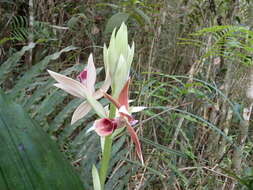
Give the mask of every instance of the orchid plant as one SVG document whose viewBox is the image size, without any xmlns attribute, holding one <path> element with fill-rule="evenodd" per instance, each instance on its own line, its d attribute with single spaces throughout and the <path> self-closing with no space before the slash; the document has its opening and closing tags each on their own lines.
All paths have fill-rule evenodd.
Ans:
<svg viewBox="0 0 253 190">
<path fill-rule="evenodd" d="M 89 56 L 86 68 L 78 75 L 76 80 L 55 72 L 48 70 L 49 74 L 58 82 L 53 85 L 75 96 L 84 100 L 84 102 L 79 105 L 74 112 L 72 117 L 71 124 L 72 124 L 82 118 L 93 108 L 99 117 L 88 131 L 95 131 L 101 138 L 102 156 L 99 173 L 94 165 L 92 171 L 94 190 L 103 190 L 106 178 L 107 170 L 110 158 L 111 147 L 113 142 L 114 135 L 117 131 L 117 129 L 122 129 L 126 128 L 135 146 L 136 152 L 142 164 L 144 164 L 141 147 L 138 137 L 133 127 L 138 121 L 134 119 L 130 112 L 142 111 L 146 107 L 129 107 L 129 98 L 128 98 L 130 79 L 129 75 L 134 53 L 134 43 L 131 48 L 128 44 L 127 26 L 123 23 L 122 24 L 118 31 L 114 30 L 111 37 L 108 49 L 104 44 L 104 63 L 106 76 L 103 84 L 97 91 L 95 90 L 96 72 L 92 54 Z M 98 100 L 104 96 L 111 102 L 109 111 L 100 104 Z M 111 86 L 111 95 L 106 92 Z"/>
</svg>

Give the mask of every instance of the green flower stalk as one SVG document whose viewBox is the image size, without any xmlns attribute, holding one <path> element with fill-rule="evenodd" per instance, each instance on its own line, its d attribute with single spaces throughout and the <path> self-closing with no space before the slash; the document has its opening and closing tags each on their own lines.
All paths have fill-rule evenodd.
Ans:
<svg viewBox="0 0 253 190">
<path fill-rule="evenodd" d="M 144 164 L 141 147 L 138 137 L 132 126 L 139 122 L 133 118 L 131 114 L 133 112 L 142 111 L 146 107 L 130 107 L 128 96 L 130 80 L 130 69 L 134 54 L 134 42 L 131 47 L 128 44 L 128 35 L 126 26 L 123 22 L 118 31 L 114 30 L 112 34 L 108 48 L 104 44 L 104 61 L 106 77 L 104 82 L 100 89 L 95 91 L 96 71 L 92 55 L 89 57 L 87 66 L 77 77 L 78 81 L 52 71 L 48 71 L 49 73 L 57 82 L 55 86 L 77 97 L 86 100 L 77 107 L 72 117 L 72 124 L 83 117 L 92 109 L 96 112 L 99 117 L 100 118 L 95 120 L 93 126 L 88 131 L 94 130 L 101 138 L 102 156 L 100 164 L 99 173 L 95 166 L 92 167 L 92 172 L 94 188 L 96 190 L 103 190 L 106 179 L 110 158 L 111 150 L 114 136 L 118 134 L 116 130 L 120 128 L 125 128 L 130 136 L 135 146 L 136 152 L 142 164 Z M 109 112 L 97 100 L 103 96 L 111 102 Z M 108 91 L 109 87 L 111 87 L 112 94 L 110 95 L 105 92 Z"/>
<path fill-rule="evenodd" d="M 129 78 L 131 64 L 133 60 L 134 52 L 134 42 L 131 48 L 128 44 L 128 36 L 127 27 L 123 22 L 118 31 L 116 33 L 116 29 L 113 30 L 108 48 L 104 45 L 103 53 L 104 57 L 104 63 L 106 67 L 106 71 L 109 73 L 111 80 L 112 98 L 118 98 L 123 87 L 126 82 Z M 109 135 L 100 141 L 103 142 L 101 166 L 100 167 L 100 175 L 101 187 L 103 190 L 107 171 L 109 163 L 110 155 L 113 139 L 112 135 Z M 109 117 L 112 123 L 111 126 L 113 126 L 113 120 L 116 116 L 116 106 L 112 103 L 110 107 Z M 116 128 L 110 126 L 110 132 L 112 133 Z"/>
</svg>

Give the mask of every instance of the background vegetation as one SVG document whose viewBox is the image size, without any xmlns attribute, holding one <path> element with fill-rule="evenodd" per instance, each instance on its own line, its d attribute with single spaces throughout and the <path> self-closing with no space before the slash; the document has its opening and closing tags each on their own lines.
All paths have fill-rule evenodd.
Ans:
<svg viewBox="0 0 253 190">
<path fill-rule="evenodd" d="M 93 0 L 60 1 L 54 0 L 30 1 L 22 0 L 0 0 L 0 84 L 2 89 L 25 109 L 56 142 L 69 161 L 78 171 L 86 189 L 92 189 L 91 170 L 92 164 L 96 164 L 100 155 L 99 148 L 99 138 L 93 133 L 85 134 L 95 117 L 93 112 L 74 125 L 70 125 L 71 112 L 79 105 L 80 101 L 53 87 L 54 82 L 46 72 L 47 68 L 75 77 L 83 68 L 90 53 L 94 54 L 96 66 L 103 65 L 102 48 L 104 43 L 108 43 L 112 29 L 125 21 L 128 25 L 130 42 L 134 40 L 136 47 L 133 68 L 131 74 L 133 78 L 131 98 L 136 100 L 137 104 L 150 107 L 136 117 L 141 118 L 137 128 L 143 147 L 145 167 L 141 166 L 133 152 L 126 135 L 117 139 L 113 146 L 110 174 L 107 180 L 106 189 L 159 189 L 174 190 L 253 189 L 252 131 L 251 112 L 253 100 L 253 80 L 252 63 L 253 41 L 253 3 L 249 0 L 126 0 L 119 1 Z"/>
</svg>

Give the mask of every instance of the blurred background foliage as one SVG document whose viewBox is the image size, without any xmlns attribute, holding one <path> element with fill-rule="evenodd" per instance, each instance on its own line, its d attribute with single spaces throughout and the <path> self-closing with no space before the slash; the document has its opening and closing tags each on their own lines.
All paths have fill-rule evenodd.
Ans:
<svg viewBox="0 0 253 190">
<path fill-rule="evenodd" d="M 123 21 L 128 25 L 130 42 L 134 40 L 136 47 L 134 61 L 131 73 L 133 80 L 131 87 L 131 98 L 135 100 L 135 105 L 144 105 L 149 108 L 136 116 L 140 121 L 136 127 L 142 143 L 146 167 L 141 166 L 133 153 L 129 137 L 121 136 L 114 142 L 109 176 L 106 183 L 106 189 L 125 189 L 208 190 L 219 189 L 230 190 L 253 189 L 252 154 L 252 123 L 250 117 L 253 99 L 249 92 L 253 82 L 252 69 L 253 35 L 253 3 L 249 0 L 113 0 L 77 0 L 73 1 L 41 0 L 0 0 L 0 85 L 10 97 L 22 105 L 32 118 L 38 121 L 43 129 L 56 141 L 60 149 L 79 173 L 86 189 L 92 189 L 91 170 L 92 164 L 97 164 L 100 156 L 99 139 L 94 133 L 85 134 L 95 117 L 92 111 L 85 118 L 73 125 L 69 125 L 71 114 L 80 101 L 53 87 L 54 82 L 48 75 L 45 69 L 51 69 L 75 78 L 85 65 L 89 54 L 93 52 L 98 72 L 104 73 L 103 69 L 98 67 L 103 66 L 102 48 L 104 43 L 108 43 L 111 31 Z M 107 100 L 101 100 L 105 105 Z"/>
</svg>

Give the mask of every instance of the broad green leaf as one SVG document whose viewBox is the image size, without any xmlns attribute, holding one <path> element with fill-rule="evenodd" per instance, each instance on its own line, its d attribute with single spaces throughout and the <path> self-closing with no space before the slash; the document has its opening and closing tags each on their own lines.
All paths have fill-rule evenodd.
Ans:
<svg viewBox="0 0 253 190">
<path fill-rule="evenodd" d="M 119 6 L 115 4 L 109 3 L 97 3 L 96 6 L 100 7 L 98 6 L 102 7 L 107 6 L 117 9 L 119 8 Z"/>
<path fill-rule="evenodd" d="M 115 28 L 120 27 L 122 23 L 127 21 L 129 17 L 129 14 L 120 12 L 115 14 L 114 14 L 108 21 L 106 25 L 105 32 L 106 33 L 111 33 L 114 29 Z"/>
<path fill-rule="evenodd" d="M 77 190 L 83 190 L 83 186 L 78 176 L 74 171 L 70 164 L 65 160 L 63 154 L 58 150 L 57 146 L 34 120 L 31 119 L 21 106 L 10 101 L 4 93 L 0 90 L 0 139 L 1 137 L 0 146 L 0 188 L 4 190 L 54 190 L 59 189 L 64 190 L 68 190 L 72 189 Z"/>
</svg>

